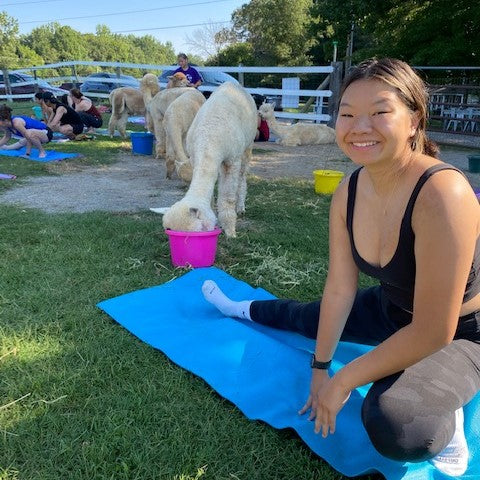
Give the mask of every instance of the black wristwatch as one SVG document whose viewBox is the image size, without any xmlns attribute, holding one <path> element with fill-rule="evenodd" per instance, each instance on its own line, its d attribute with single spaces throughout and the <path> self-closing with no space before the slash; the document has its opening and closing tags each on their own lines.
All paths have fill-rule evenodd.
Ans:
<svg viewBox="0 0 480 480">
<path fill-rule="evenodd" d="M 323 362 L 317 361 L 314 353 L 313 352 L 311 359 L 311 368 L 323 370 L 327 370 L 330 367 L 332 360 L 331 360 L 327 362 Z"/>
</svg>

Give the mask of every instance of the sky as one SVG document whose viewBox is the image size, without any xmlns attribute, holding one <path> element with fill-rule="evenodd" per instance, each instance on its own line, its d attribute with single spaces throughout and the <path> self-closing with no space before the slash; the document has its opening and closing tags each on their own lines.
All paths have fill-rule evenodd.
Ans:
<svg viewBox="0 0 480 480">
<path fill-rule="evenodd" d="M 97 24 L 105 24 L 112 32 L 139 35 L 151 35 L 163 43 L 170 41 L 173 45 L 176 52 L 198 53 L 187 43 L 187 36 L 192 37 L 195 30 L 203 30 L 206 24 L 211 25 L 216 22 L 228 22 L 218 24 L 218 27 L 230 26 L 231 13 L 249 0 L 134 0 L 81 0 L 77 2 L 70 0 L 0 0 L 0 10 L 15 18 L 19 23 L 20 34 L 26 34 L 36 27 L 55 21 L 68 26 L 82 33 L 94 33 Z"/>
</svg>

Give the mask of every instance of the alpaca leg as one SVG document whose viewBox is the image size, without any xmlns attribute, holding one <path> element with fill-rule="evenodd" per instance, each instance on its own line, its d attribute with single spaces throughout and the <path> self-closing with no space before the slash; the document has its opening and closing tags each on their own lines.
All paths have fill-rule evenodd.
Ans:
<svg viewBox="0 0 480 480">
<path fill-rule="evenodd" d="M 239 157 L 229 164 L 222 164 L 220 170 L 218 182 L 218 194 L 217 207 L 219 223 L 224 230 L 227 237 L 236 237 L 236 218 L 237 220 L 236 207 L 237 195 L 239 176 L 241 165 L 241 161 Z"/>
<path fill-rule="evenodd" d="M 171 179 L 173 174 L 175 170 L 175 166 L 176 162 L 175 157 L 175 152 L 170 138 L 167 135 L 166 140 L 166 151 L 165 155 L 166 167 L 166 178 Z"/>
<path fill-rule="evenodd" d="M 248 148 L 244 153 L 242 157 L 241 167 L 239 174 L 239 179 L 237 192 L 236 209 L 237 214 L 245 214 L 245 203 L 247 191 L 247 175 L 251 158 L 252 152 L 252 148 Z"/>
<path fill-rule="evenodd" d="M 161 157 L 165 156 L 166 151 L 165 138 L 165 133 L 163 125 L 163 118 L 155 118 L 154 121 L 154 131 L 156 142 L 156 157 L 157 159 Z"/>
<path fill-rule="evenodd" d="M 118 120 L 118 118 L 116 114 L 112 113 L 108 125 L 108 131 L 111 138 L 112 136 L 113 138 L 114 134 Z"/>
<path fill-rule="evenodd" d="M 123 138 L 127 138 L 126 131 L 126 127 L 128 119 L 128 111 L 124 110 L 121 115 L 117 125 L 117 128 Z"/>
</svg>

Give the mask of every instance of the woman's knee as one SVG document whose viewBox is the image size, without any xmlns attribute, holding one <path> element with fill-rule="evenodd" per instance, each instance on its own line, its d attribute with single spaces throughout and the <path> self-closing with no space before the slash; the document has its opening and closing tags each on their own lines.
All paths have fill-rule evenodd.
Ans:
<svg viewBox="0 0 480 480">
<path fill-rule="evenodd" d="M 454 420 L 437 414 L 427 406 L 423 404 L 424 400 L 418 397 L 415 391 L 389 392 L 383 388 L 377 389 L 375 383 L 363 402 L 362 409 L 362 420 L 369 437 L 376 450 L 382 455 L 396 461 L 420 462 L 430 459 L 439 453 L 448 443 L 454 432 Z"/>
</svg>

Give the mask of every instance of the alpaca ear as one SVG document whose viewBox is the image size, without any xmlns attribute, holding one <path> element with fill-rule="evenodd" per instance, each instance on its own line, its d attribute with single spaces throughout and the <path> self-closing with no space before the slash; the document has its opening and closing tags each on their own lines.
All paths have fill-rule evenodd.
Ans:
<svg viewBox="0 0 480 480">
<path fill-rule="evenodd" d="M 190 214 L 194 217 L 199 218 L 200 216 L 199 210 L 200 209 L 191 207 L 189 210 Z"/>
</svg>

